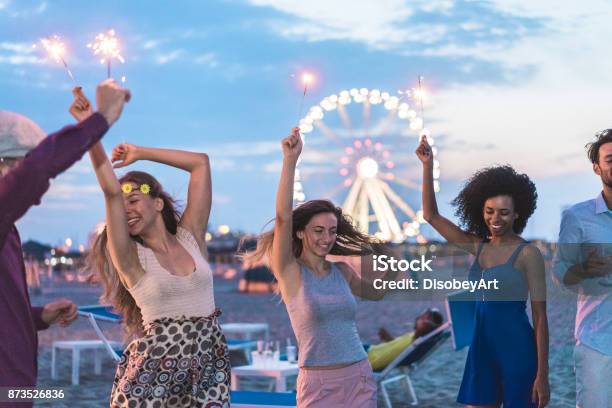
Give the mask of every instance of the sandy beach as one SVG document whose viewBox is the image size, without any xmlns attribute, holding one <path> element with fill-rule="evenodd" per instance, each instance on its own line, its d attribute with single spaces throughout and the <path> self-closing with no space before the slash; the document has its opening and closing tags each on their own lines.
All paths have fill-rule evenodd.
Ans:
<svg viewBox="0 0 612 408">
<path fill-rule="evenodd" d="M 69 351 L 61 351 L 58 357 L 58 380 L 54 381 L 50 378 L 51 346 L 54 341 L 69 339 L 96 339 L 95 334 L 87 320 L 80 318 L 68 328 L 55 327 L 39 333 L 39 366 L 38 383 L 40 387 L 65 389 L 66 398 L 61 402 L 38 402 L 37 407 L 107 407 L 115 366 L 111 359 L 105 355 L 102 375 L 94 375 L 93 358 L 85 352 L 81 358 L 80 386 L 71 386 L 70 381 L 70 370 L 71 360 Z M 575 299 L 571 294 L 559 291 L 549 282 L 550 369 L 550 379 L 552 396 L 549 408 L 575 407 L 575 397 L 573 365 L 573 331 L 575 311 Z M 283 340 L 293 336 L 286 310 L 277 296 L 270 294 L 244 294 L 237 291 L 239 274 L 232 279 L 215 278 L 216 305 L 223 310 L 222 323 L 237 322 L 267 322 L 270 326 L 270 339 Z M 456 352 L 448 340 L 420 367 L 411 375 L 421 407 L 434 408 L 461 406 L 454 401 L 461 381 L 467 348 Z M 358 305 L 358 328 L 363 342 L 378 343 L 377 330 L 383 325 L 395 336 L 410 330 L 415 317 L 428 306 L 443 309 L 443 302 L 419 301 L 387 301 L 377 302 L 361 301 Z M 80 305 L 97 304 L 100 288 L 88 284 L 44 281 L 41 294 L 32 295 L 32 304 L 39 305 L 58 297 L 68 297 Z M 394 388 L 392 392 L 393 407 L 409 407 L 408 397 L 404 389 Z M 111 340 L 123 339 L 122 329 L 118 325 L 103 322 L 101 326 Z M 241 381 L 241 387 L 248 389 L 266 389 L 266 380 Z M 379 407 L 383 405 L 379 398 Z"/>
</svg>

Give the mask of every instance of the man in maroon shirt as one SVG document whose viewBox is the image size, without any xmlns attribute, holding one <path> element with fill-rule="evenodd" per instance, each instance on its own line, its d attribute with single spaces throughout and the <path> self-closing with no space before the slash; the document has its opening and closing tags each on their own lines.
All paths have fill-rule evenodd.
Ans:
<svg viewBox="0 0 612 408">
<path fill-rule="evenodd" d="M 0 158 L 0 387 L 32 387 L 36 385 L 37 371 L 37 331 L 56 323 L 68 324 L 76 318 L 76 306 L 70 301 L 65 299 L 53 302 L 41 307 L 32 307 L 28 295 L 20 238 L 15 224 L 31 206 L 39 204 L 42 196 L 48 189 L 50 180 L 78 161 L 87 150 L 99 140 L 119 117 L 124 105 L 130 98 L 130 93 L 111 80 L 106 80 L 97 87 L 96 97 L 98 110 L 86 120 L 76 125 L 67 126 L 57 132 L 46 137 L 23 157 L 26 149 L 9 139 L 19 140 L 10 130 L 24 133 L 23 122 L 0 123 L 0 149 L 4 150 L 5 156 Z M 37 127 L 27 120 L 26 127 L 35 132 Z M 0 402 L 0 407 L 11 406 Z M 2 115 L 5 119 L 11 115 Z"/>
</svg>

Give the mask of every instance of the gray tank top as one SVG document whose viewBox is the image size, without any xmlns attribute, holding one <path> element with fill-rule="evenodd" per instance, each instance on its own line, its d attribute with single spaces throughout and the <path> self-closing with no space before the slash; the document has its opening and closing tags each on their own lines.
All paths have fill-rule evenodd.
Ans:
<svg viewBox="0 0 612 408">
<path fill-rule="evenodd" d="M 298 345 L 298 367 L 319 366 L 327 366 L 354 363 L 367 358 L 356 328 L 356 301 L 346 280 L 336 265 L 332 263 L 331 271 L 327 276 L 320 278 L 316 276 L 305 266 L 301 265 L 301 285 L 296 295 L 290 299 L 286 304 L 292 327 L 296 336 Z"/>
</svg>

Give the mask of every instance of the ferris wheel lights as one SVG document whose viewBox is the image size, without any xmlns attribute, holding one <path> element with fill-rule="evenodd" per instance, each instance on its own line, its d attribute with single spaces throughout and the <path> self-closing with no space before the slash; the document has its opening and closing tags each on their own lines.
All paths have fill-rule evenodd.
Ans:
<svg viewBox="0 0 612 408">
<path fill-rule="evenodd" d="M 433 168 L 436 169 L 440 167 L 440 164 L 439 160 L 434 159 L 433 162 Z"/>
<path fill-rule="evenodd" d="M 423 121 L 422 118 L 417 117 L 410 122 L 410 128 L 413 130 L 418 130 L 422 129 L 423 125 Z"/>
<path fill-rule="evenodd" d="M 343 147 L 338 158 L 337 170 L 344 188 L 350 191 L 344 204 L 346 211 L 352 215 L 360 229 L 367 231 L 372 222 L 379 221 L 379 230 L 375 235 L 384 240 L 402 241 L 409 237 L 413 241 L 427 243 L 420 231 L 420 225 L 425 222 L 422 211 L 414 211 L 393 192 L 395 182 L 402 182 L 397 174 L 400 164 L 393 161 L 388 146 L 363 134 L 349 141 L 349 145 Z M 440 192 L 440 165 L 437 159 L 438 150 L 433 144 L 429 129 L 424 128 L 424 120 L 418 115 L 416 107 L 422 108 L 414 97 L 423 97 L 422 93 L 415 96 L 413 88 L 404 95 L 400 92 L 397 96 L 377 89 L 359 88 L 351 88 L 325 97 L 317 104 L 311 107 L 299 123 L 299 127 L 305 141 L 306 134 L 313 131 L 327 119 L 329 110 L 340 109 L 341 119 L 345 120 L 351 109 L 342 107 L 353 103 L 366 103 L 373 106 L 379 104 L 383 106 L 375 108 L 384 115 L 391 114 L 386 119 L 391 120 L 398 117 L 402 119 L 401 124 L 406 127 L 400 134 L 426 135 L 431 146 L 435 164 L 433 171 L 433 187 L 435 192 Z M 306 198 L 299 177 L 296 173 L 294 196 L 295 203 L 303 202 Z M 373 209 L 369 198 L 375 196 L 391 204 L 395 204 L 399 207 Z M 406 222 L 398 223 L 395 212 L 399 209 L 408 218 Z M 326 132 L 324 127 L 316 131 Z M 367 213 L 362 209 L 367 205 Z M 369 115 L 369 109 L 363 112 Z M 412 102 L 407 97 L 412 97 Z"/>
<path fill-rule="evenodd" d="M 382 102 L 382 99 L 380 90 L 376 89 L 374 89 L 370 91 L 370 95 L 369 100 L 371 104 L 378 104 Z"/>
<path fill-rule="evenodd" d="M 398 109 L 397 108 L 399 104 L 399 98 L 395 96 L 392 96 L 388 98 L 388 99 L 385 103 L 385 108 L 389 110 L 396 109 Z"/>
<path fill-rule="evenodd" d="M 329 111 L 336 109 L 336 104 L 331 102 L 328 98 L 324 98 L 321 102 L 320 105 L 324 110 Z"/>
<path fill-rule="evenodd" d="M 350 95 L 345 95 L 341 94 L 338 100 L 338 103 L 341 105 L 347 105 L 351 103 L 351 99 Z"/>
<path fill-rule="evenodd" d="M 382 100 L 380 96 L 375 96 L 371 95 L 369 98 L 369 100 L 370 104 L 375 105 L 379 104 L 383 101 Z"/>
<path fill-rule="evenodd" d="M 358 173 L 361 177 L 368 178 L 373 178 L 377 175 L 379 168 L 378 163 L 373 159 L 369 157 L 363 157 L 357 164 L 357 169 Z"/>
<path fill-rule="evenodd" d="M 302 123 L 299 127 L 300 132 L 303 134 L 309 133 L 313 131 L 313 126 L 310 124 L 306 123 Z"/>
<path fill-rule="evenodd" d="M 410 226 L 406 228 L 404 232 L 409 237 L 413 237 L 417 235 L 417 231 L 413 228 Z"/>
<path fill-rule="evenodd" d="M 416 213 L 416 218 L 419 223 L 422 224 L 426 223 L 425 219 L 424 218 L 424 214 L 423 210 L 418 210 Z"/>
</svg>

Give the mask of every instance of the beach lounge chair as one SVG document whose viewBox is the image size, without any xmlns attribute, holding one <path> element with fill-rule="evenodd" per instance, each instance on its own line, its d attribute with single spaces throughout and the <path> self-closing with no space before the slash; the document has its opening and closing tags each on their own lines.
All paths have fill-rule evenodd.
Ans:
<svg viewBox="0 0 612 408">
<path fill-rule="evenodd" d="M 418 338 L 410 345 L 405 349 L 391 362 L 383 369 L 378 371 L 374 371 L 374 377 L 381 391 L 386 408 L 392 408 L 391 402 L 387 388 L 390 384 L 395 383 L 400 381 L 404 381 L 410 397 L 410 404 L 414 406 L 418 404 L 418 400 L 410 377 L 410 373 L 417 369 L 418 365 L 424 361 L 442 344 L 451 336 L 449 329 L 451 326 L 451 322 L 446 322 L 438 328 L 425 336 Z"/>
<path fill-rule="evenodd" d="M 450 337 L 456 351 L 470 345 L 472 339 L 474 315 L 474 306 L 473 299 L 467 291 L 459 291 L 447 295 L 445 306 L 447 318 L 445 323 L 427 335 L 416 340 L 382 370 L 373 372 L 387 408 L 392 407 L 387 388 L 389 384 L 401 381 L 405 382 L 410 398 L 410 404 L 414 406 L 418 405 L 418 400 L 409 374 L 417 369 L 418 365 L 425 361 L 440 346 Z M 399 374 L 391 376 L 393 371 L 399 371 Z"/>
<path fill-rule="evenodd" d="M 98 325 L 98 321 L 103 321 L 119 323 L 123 320 L 121 316 L 113 312 L 112 307 L 103 305 L 92 305 L 90 306 L 83 306 L 79 307 L 79 315 L 87 318 L 92 326 L 98 337 L 103 343 L 105 348 L 113 360 L 118 362 L 122 353 L 122 349 L 118 347 L 116 343 L 108 340 Z M 240 354 L 242 359 L 248 363 L 250 362 L 250 351 L 256 347 L 257 342 L 252 340 L 232 339 L 227 339 L 228 348 L 231 354 L 233 352 Z"/>
<path fill-rule="evenodd" d="M 296 394 L 293 392 L 282 393 L 276 392 L 239 391 L 231 391 L 231 406 L 241 408 L 292 408 L 296 407 Z"/>
<path fill-rule="evenodd" d="M 119 314 L 114 313 L 111 306 L 99 305 L 91 305 L 87 306 L 80 306 L 77 313 L 81 316 L 86 317 L 92 326 L 98 337 L 103 343 L 106 350 L 113 360 L 117 362 L 119 361 L 123 350 L 115 345 L 117 344 L 109 341 L 104 334 L 96 321 L 103 321 L 115 323 L 121 323 L 123 319 Z"/>
</svg>

